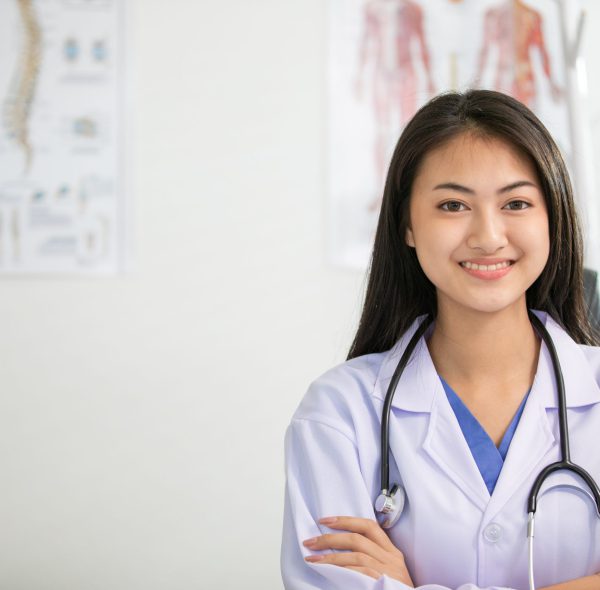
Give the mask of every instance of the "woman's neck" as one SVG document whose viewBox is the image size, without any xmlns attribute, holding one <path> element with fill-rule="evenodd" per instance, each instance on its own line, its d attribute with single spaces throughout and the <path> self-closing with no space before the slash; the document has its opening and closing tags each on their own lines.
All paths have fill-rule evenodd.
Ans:
<svg viewBox="0 0 600 590">
<path fill-rule="evenodd" d="M 445 312 L 443 308 L 439 309 L 433 332 L 427 344 L 437 372 L 445 378 L 464 383 L 477 384 L 492 382 L 506 384 L 527 381 L 531 384 L 535 375 L 539 353 L 540 342 L 529 320 L 526 306 L 511 307 L 496 313 L 487 313 L 468 310 Z"/>
</svg>

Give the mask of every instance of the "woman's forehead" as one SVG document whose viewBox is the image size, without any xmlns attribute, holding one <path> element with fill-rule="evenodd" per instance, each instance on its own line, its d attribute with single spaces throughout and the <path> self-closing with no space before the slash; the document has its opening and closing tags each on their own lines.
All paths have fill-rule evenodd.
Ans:
<svg viewBox="0 0 600 590">
<path fill-rule="evenodd" d="M 423 177 L 458 176 L 477 176 L 485 173 L 498 174 L 512 174 L 523 175 L 528 178 L 538 180 L 536 168 L 532 159 L 525 151 L 506 140 L 495 136 L 469 133 L 464 133 L 449 140 L 443 144 L 426 152 L 419 166 L 415 180 Z"/>
</svg>

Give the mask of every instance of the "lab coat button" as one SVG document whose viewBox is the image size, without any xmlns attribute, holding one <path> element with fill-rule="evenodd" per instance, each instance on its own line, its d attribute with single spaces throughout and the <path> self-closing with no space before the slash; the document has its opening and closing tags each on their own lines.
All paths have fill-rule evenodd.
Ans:
<svg viewBox="0 0 600 590">
<path fill-rule="evenodd" d="M 493 523 L 484 528 L 483 534 L 484 538 L 491 543 L 495 543 L 501 538 L 502 534 L 502 529 L 497 523 Z"/>
</svg>

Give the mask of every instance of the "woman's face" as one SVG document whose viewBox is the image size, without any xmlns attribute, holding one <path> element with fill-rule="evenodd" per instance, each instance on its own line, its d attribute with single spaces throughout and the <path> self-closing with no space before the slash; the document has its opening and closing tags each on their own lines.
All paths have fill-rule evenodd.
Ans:
<svg viewBox="0 0 600 590">
<path fill-rule="evenodd" d="M 414 247 L 424 273 L 436 287 L 439 313 L 459 308 L 483 312 L 497 312 L 512 305 L 525 305 L 525 293 L 544 269 L 549 253 L 549 236 L 548 215 L 538 176 L 530 158 L 501 139 L 480 137 L 464 134 L 429 152 L 424 158 L 413 184 L 410 201 L 410 221 L 405 238 L 408 245 Z"/>
</svg>

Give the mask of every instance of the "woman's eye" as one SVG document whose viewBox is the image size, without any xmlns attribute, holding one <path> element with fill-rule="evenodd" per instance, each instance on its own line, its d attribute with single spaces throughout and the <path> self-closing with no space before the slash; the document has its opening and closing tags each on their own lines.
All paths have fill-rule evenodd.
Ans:
<svg viewBox="0 0 600 590">
<path fill-rule="evenodd" d="M 453 212 L 458 212 L 462 211 L 465 206 L 463 203 L 456 201 L 451 201 L 441 204 L 440 207 L 441 209 L 446 211 Z"/>
<path fill-rule="evenodd" d="M 511 210 L 522 210 L 530 207 L 529 203 L 519 200 L 514 200 L 516 201 L 512 201 L 506 205 L 507 208 Z"/>
</svg>

